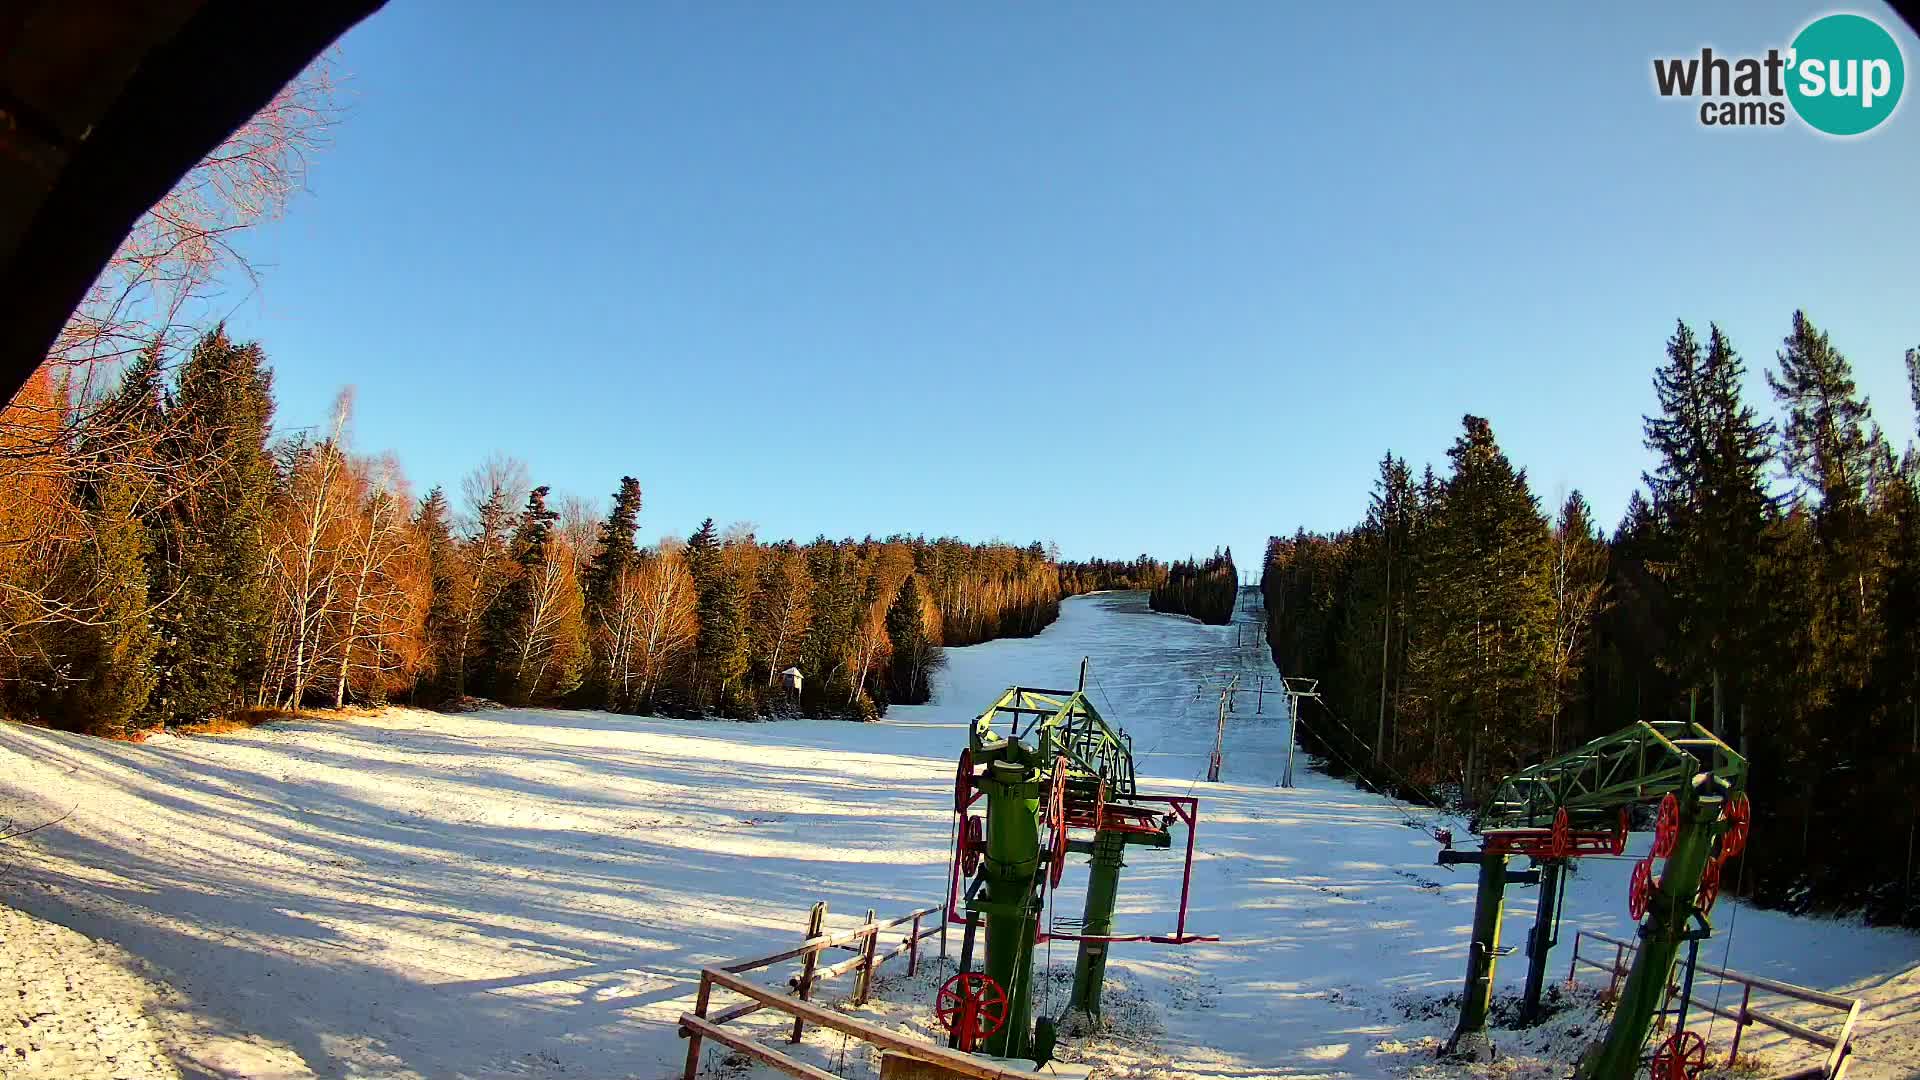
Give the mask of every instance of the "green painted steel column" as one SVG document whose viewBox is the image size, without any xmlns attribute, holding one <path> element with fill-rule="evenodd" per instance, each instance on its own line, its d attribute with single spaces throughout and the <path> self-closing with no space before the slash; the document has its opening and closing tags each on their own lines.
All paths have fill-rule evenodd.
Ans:
<svg viewBox="0 0 1920 1080">
<path fill-rule="evenodd" d="M 1082 922 L 1082 932 L 1087 938 L 1111 935 L 1119 880 L 1119 871 L 1124 864 L 1125 834 L 1114 830 L 1102 830 L 1096 834 Z M 1083 1011 L 1096 1017 L 1100 1015 L 1104 974 L 1110 942 L 1081 940 L 1077 955 L 1073 988 L 1069 1007 L 1070 1011 Z"/>
<path fill-rule="evenodd" d="M 1641 1053 L 1656 1012 L 1660 1009 L 1679 949 L 1683 943 L 1703 873 L 1711 854 L 1721 800 L 1682 796 L 1681 822 L 1673 851 L 1666 861 L 1647 916 L 1639 931 L 1640 939 L 1625 987 L 1620 994 L 1606 1040 L 1582 1065 L 1577 1075 L 1587 1080 L 1629 1080 L 1639 1067 Z"/>
<path fill-rule="evenodd" d="M 1460 1021 L 1448 1045 L 1449 1053 L 1459 1049 L 1463 1037 L 1484 1036 L 1489 1010 L 1502 921 L 1509 855 L 1481 852 L 1477 898 Z"/>
<path fill-rule="evenodd" d="M 1024 1057 L 1028 1049 L 1032 993 L 1031 967 L 1038 912 L 1033 892 L 1039 859 L 1038 802 L 1039 786 L 1030 765 L 1003 760 L 991 762 L 980 785 L 988 797 L 987 849 L 982 866 L 987 880 L 983 900 L 969 904 L 984 914 L 987 934 L 985 972 L 1001 986 L 1008 997 L 1007 1018 L 1001 1029 L 982 1041 L 981 1052 L 1004 1057 Z"/>
<path fill-rule="evenodd" d="M 1558 921 L 1559 888 L 1565 865 L 1561 860 L 1549 859 L 1539 863 L 1541 872 L 1536 918 L 1527 940 L 1528 968 L 1524 990 L 1522 1017 L 1524 1023 L 1533 1024 L 1541 1020 L 1541 1001 L 1550 951 L 1553 945 Z"/>
</svg>

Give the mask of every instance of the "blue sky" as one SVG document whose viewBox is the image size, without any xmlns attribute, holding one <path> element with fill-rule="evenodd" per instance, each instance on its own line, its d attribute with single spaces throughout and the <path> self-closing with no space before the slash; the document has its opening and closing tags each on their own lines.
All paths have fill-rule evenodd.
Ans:
<svg viewBox="0 0 1920 1080">
<path fill-rule="evenodd" d="M 1788 4 L 1499 5 L 828 3 L 463 4 L 394 0 L 341 43 L 352 109 L 287 218 L 246 241 L 264 276 L 230 321 L 269 350 L 286 428 L 319 423 L 341 385 L 357 387 L 357 445 L 397 452 L 417 487 L 447 486 L 496 448 L 527 459 L 538 482 L 603 500 L 626 472 L 644 484 L 643 540 L 689 532 L 704 517 L 753 521 L 767 537 L 910 532 L 1057 542 L 1065 556 L 1202 553 L 1229 543 L 1247 568 L 1270 533 L 1342 527 L 1359 517 L 1381 453 L 1440 463 L 1464 412 L 1483 414 L 1546 502 L 1578 486 L 1611 524 L 1646 465 L 1640 417 L 1655 407 L 1649 378 L 1675 319 L 1721 322 L 1759 375 L 1801 305 L 1850 357 L 1882 423 L 1905 442 L 1915 429 L 1899 358 L 1920 340 L 1920 106 L 1910 100 L 1872 136 L 1839 142 L 1799 127 L 1703 129 L 1694 104 L 1656 97 L 1651 58 L 1783 46 L 1821 7 Z M 1880 6 L 1859 8 L 1896 30 L 1911 65 L 1920 42 Z"/>
</svg>

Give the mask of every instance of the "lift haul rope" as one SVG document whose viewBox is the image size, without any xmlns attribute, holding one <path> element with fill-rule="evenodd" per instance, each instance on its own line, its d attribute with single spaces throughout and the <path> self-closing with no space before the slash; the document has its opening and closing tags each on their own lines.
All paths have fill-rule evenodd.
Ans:
<svg viewBox="0 0 1920 1080">
<path fill-rule="evenodd" d="M 1334 747 L 1331 742 L 1323 738 L 1321 742 L 1330 755 L 1351 771 L 1371 790 L 1385 798 L 1393 809 L 1401 815 L 1408 826 L 1429 834 L 1436 840 L 1441 840 L 1438 827 L 1417 817 L 1410 809 L 1412 804 L 1399 799 L 1390 792 L 1381 790 L 1378 786 L 1366 781 L 1366 775 Z M 1322 707 L 1331 717 L 1351 734 L 1351 730 L 1322 703 Z M 1301 724 L 1305 722 L 1298 716 L 1296 707 L 1295 724 Z M 1355 735 L 1355 739 L 1371 752 L 1371 748 Z M 1382 761 L 1382 766 L 1390 772 L 1395 772 Z M 1405 778 L 1400 776 L 1402 783 L 1406 783 Z"/>
</svg>

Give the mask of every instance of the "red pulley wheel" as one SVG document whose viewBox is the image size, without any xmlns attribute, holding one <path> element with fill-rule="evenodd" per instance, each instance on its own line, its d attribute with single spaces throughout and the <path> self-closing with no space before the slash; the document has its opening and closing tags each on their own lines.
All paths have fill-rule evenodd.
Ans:
<svg viewBox="0 0 1920 1080">
<path fill-rule="evenodd" d="M 1067 824 L 1065 810 L 1066 758 L 1061 754 L 1056 761 L 1046 814 L 1045 827 L 1053 835 L 1048 872 L 1050 888 L 1056 888 L 1062 879 L 1067 851 Z"/>
<path fill-rule="evenodd" d="M 1706 1069 L 1706 1048 L 1704 1039 L 1696 1032 L 1688 1030 L 1677 1032 L 1664 1041 L 1653 1057 L 1650 1070 L 1650 1080 L 1692 1080 Z"/>
<path fill-rule="evenodd" d="M 1637 861 L 1630 879 L 1629 900 L 1629 913 L 1637 923 L 1644 918 L 1649 908 L 1654 889 L 1652 870 L 1652 856 Z"/>
<path fill-rule="evenodd" d="M 978 816 L 967 816 L 962 836 L 960 850 L 961 871 L 964 877 L 971 878 L 978 868 L 981 857 L 985 850 L 985 830 L 984 819 Z"/>
<path fill-rule="evenodd" d="M 961 750 L 955 777 L 955 812 L 964 814 L 972 802 L 974 787 L 973 763 L 970 748 Z"/>
<path fill-rule="evenodd" d="M 936 1017 L 943 1027 L 955 1034 L 961 1049 L 971 1052 L 980 1040 L 995 1033 L 1004 1025 L 1007 1015 L 1007 998 L 1003 988 L 993 979 L 982 972 L 967 972 L 953 975 L 941 985 L 936 998 Z"/>
<path fill-rule="evenodd" d="M 1747 843 L 1750 827 L 1751 809 L 1747 795 L 1739 794 L 1728 804 L 1724 811 L 1727 827 L 1721 838 L 1720 857 L 1723 861 L 1741 854 Z"/>
<path fill-rule="evenodd" d="M 1626 849 L 1630 827 L 1630 817 L 1627 809 L 1623 806 L 1620 811 L 1618 828 L 1613 838 L 1610 853 L 1615 856 L 1622 855 Z"/>
<path fill-rule="evenodd" d="M 1551 830 L 1551 856 L 1555 858 L 1565 858 L 1571 853 L 1572 844 L 1569 814 L 1564 806 L 1556 811 Z"/>
<path fill-rule="evenodd" d="M 1703 913 L 1710 912 L 1717 898 L 1721 883 L 1721 864 L 1717 861 L 1709 861 L 1705 867 L 1695 901 L 1697 908 Z"/>
<path fill-rule="evenodd" d="M 1054 829 L 1054 843 L 1048 872 L 1049 888 L 1057 888 L 1063 876 L 1067 853 L 1067 832 L 1065 819 L 1060 819 Z"/>
<path fill-rule="evenodd" d="M 1657 809 L 1655 835 L 1651 856 L 1659 858 L 1667 858 L 1671 854 L 1677 841 L 1680 818 L 1678 801 L 1673 794 L 1669 793 L 1662 797 Z"/>
</svg>

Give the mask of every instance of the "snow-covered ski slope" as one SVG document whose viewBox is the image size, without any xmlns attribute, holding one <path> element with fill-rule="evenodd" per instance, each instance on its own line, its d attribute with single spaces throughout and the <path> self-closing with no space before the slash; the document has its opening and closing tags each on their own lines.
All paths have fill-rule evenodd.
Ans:
<svg viewBox="0 0 1920 1080">
<path fill-rule="evenodd" d="M 1275 788 L 1286 747 L 1284 708 L 1244 701 L 1230 723 L 1224 783 L 1203 782 L 1217 699 L 1195 687 L 1220 670 L 1275 674 L 1259 647 L 1236 648 L 1236 630 L 1149 613 L 1137 593 L 1071 599 L 1041 636 L 952 650 L 932 705 L 893 709 L 883 724 L 689 722 L 546 710 L 441 715 L 400 709 L 362 721 L 281 723 L 236 736 L 118 744 L 0 725 L 0 814 L 17 827 L 72 815 L 0 849 L 0 901 L 125 948 L 166 991 L 158 1026 L 188 1076 L 664 1077 L 678 1072 L 683 1045 L 673 1031 L 703 964 L 791 944 L 812 901 L 826 899 L 838 924 L 938 901 L 950 842 L 952 772 L 967 720 L 1009 684 L 1071 686 L 1086 655 L 1095 703 L 1132 733 L 1144 788 L 1202 797 L 1189 929 L 1222 936 L 1220 944 L 1116 946 L 1109 985 L 1142 1023 L 1098 1056 L 1116 1073 L 1180 1076 L 1385 1076 L 1426 1067 L 1431 1040 L 1450 1026 L 1432 1000 L 1458 989 L 1473 898 L 1472 877 L 1434 867 L 1435 842 L 1392 803 L 1300 767 L 1296 789 Z M 1912 1076 L 1920 1060 L 1920 938 L 1723 905 L 1708 958 L 1745 970 L 1868 995 L 1872 1003 L 1855 1077 Z M 1118 920 L 1124 931 L 1170 930 L 1179 889 L 1179 849 L 1129 853 Z M 1627 861 L 1593 861 L 1571 885 L 1556 979 L 1577 926 L 1624 934 Z M 1531 921 L 1532 890 L 1512 890 L 1507 941 L 1518 941 Z M 879 1015 L 916 1024 L 913 994 L 896 986 Z M 1790 1057 L 1803 1054 L 1753 1028 L 1745 1045 Z M 1079 874 L 1070 869 L 1058 910 L 1077 915 Z M 1525 965 L 1518 955 L 1502 963 L 1502 987 L 1515 988 Z M 1072 949 L 1059 944 L 1050 963 L 1070 972 Z"/>
</svg>

